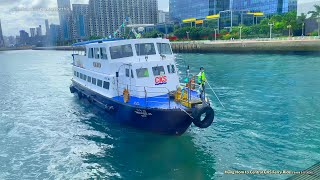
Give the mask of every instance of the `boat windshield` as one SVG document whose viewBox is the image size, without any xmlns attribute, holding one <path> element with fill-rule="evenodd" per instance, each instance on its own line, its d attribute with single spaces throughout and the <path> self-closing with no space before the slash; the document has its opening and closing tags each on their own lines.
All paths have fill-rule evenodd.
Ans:
<svg viewBox="0 0 320 180">
<path fill-rule="evenodd" d="M 153 55 L 155 55 L 156 54 L 155 47 L 153 43 L 140 43 L 142 44 L 137 44 L 135 45 L 136 51 L 138 56 Z"/>
<path fill-rule="evenodd" d="M 158 50 L 160 54 L 162 54 L 171 55 L 172 53 L 170 46 L 168 43 L 157 43 Z"/>
</svg>

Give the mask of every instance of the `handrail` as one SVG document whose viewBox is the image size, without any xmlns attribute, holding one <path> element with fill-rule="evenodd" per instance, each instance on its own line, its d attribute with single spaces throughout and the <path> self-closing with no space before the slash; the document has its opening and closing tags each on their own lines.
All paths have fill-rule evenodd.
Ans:
<svg viewBox="0 0 320 180">
<path fill-rule="evenodd" d="M 145 104 L 147 107 L 148 103 L 149 102 L 154 102 L 166 104 L 168 103 L 169 107 L 170 108 L 171 108 L 170 97 L 170 90 L 168 88 L 164 87 L 154 87 L 144 86 L 128 84 L 121 83 L 117 81 L 117 88 L 118 96 L 120 95 L 119 90 L 119 85 L 123 86 L 124 87 L 132 89 L 132 87 L 143 88 L 143 91 L 135 90 L 135 92 L 144 92 L 145 96 Z M 162 93 L 169 95 L 168 96 L 167 98 L 163 97 L 151 97 L 149 98 L 162 99 L 168 99 L 168 102 L 148 101 L 148 94 L 155 94 L 157 93 L 161 94 Z M 166 90 L 165 92 L 161 91 L 157 92 L 149 91 L 147 91 L 147 88 L 154 89 L 162 89 Z"/>
</svg>

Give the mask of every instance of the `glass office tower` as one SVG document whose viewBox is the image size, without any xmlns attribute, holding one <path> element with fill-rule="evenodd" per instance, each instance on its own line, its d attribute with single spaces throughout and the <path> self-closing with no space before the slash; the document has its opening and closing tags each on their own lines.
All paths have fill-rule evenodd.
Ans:
<svg viewBox="0 0 320 180">
<path fill-rule="evenodd" d="M 297 9 L 297 0 L 231 0 L 231 9 L 234 10 L 248 10 L 254 12 L 262 12 L 266 14 L 267 15 L 271 14 L 284 13 L 291 11 L 296 11 Z"/>
<path fill-rule="evenodd" d="M 230 6 L 230 0 L 178 0 L 169 0 L 169 5 L 170 17 L 172 21 L 179 22 L 184 19 L 193 18 L 202 19 L 209 15 L 217 14 L 221 11 L 226 10 L 228 10 Z"/>
</svg>

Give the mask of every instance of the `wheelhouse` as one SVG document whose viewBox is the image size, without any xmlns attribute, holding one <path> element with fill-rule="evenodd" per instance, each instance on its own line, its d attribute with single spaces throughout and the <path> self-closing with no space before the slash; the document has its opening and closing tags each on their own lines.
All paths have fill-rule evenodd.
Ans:
<svg viewBox="0 0 320 180">
<path fill-rule="evenodd" d="M 164 39 L 134 39 L 130 40 L 104 41 L 103 40 L 92 43 L 83 44 L 79 43 L 75 46 L 84 46 L 85 54 L 74 54 L 74 65 L 75 77 L 82 81 L 85 85 L 90 86 L 95 84 L 93 77 L 97 77 L 101 76 L 103 83 L 99 83 L 98 87 L 103 88 L 104 80 L 108 84 L 110 96 L 120 94 L 123 88 L 128 88 L 131 94 L 137 97 L 143 97 L 146 95 L 146 91 L 149 91 L 148 96 L 151 97 L 168 94 L 168 92 L 176 90 L 177 85 L 179 85 L 178 71 L 174 61 L 174 56 L 169 41 Z M 79 72 L 79 78 L 77 75 Z"/>
</svg>

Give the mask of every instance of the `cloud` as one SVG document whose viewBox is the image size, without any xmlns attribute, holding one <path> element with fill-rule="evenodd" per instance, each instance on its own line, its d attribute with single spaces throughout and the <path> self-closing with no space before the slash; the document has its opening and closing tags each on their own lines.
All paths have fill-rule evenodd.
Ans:
<svg viewBox="0 0 320 180">
<path fill-rule="evenodd" d="M 40 25 L 43 27 L 42 31 L 45 32 L 45 19 L 48 19 L 50 24 L 59 24 L 59 19 L 57 11 L 52 10 L 57 8 L 57 0 L 31 0 L 33 1 L 27 0 L 0 0 L 0 17 L 2 25 L 3 34 L 6 36 L 14 35 L 19 35 L 19 30 L 24 30 L 29 33 L 30 27 L 36 27 Z M 168 11 L 169 9 L 168 5 L 170 0 L 158 0 L 159 4 L 159 9 Z M 72 4 L 78 3 L 79 4 L 83 4 L 88 3 L 89 0 L 71 0 Z"/>
</svg>

